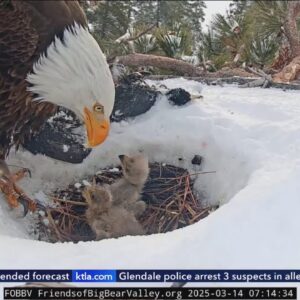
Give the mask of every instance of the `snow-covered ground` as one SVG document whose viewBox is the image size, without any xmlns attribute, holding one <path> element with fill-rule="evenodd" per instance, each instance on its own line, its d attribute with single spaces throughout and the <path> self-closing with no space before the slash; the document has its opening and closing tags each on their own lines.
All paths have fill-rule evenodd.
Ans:
<svg viewBox="0 0 300 300">
<path fill-rule="evenodd" d="M 204 97 L 182 107 L 171 106 L 163 96 L 150 111 L 132 121 L 113 124 L 109 138 L 104 144 L 93 151 L 82 165 L 72 165 L 59 162 L 40 156 L 33 156 L 27 152 L 11 153 L 9 163 L 25 166 L 32 170 L 32 178 L 22 180 L 23 189 L 42 199 L 55 185 L 63 186 L 71 182 L 77 182 L 86 175 L 93 173 L 101 167 L 117 163 L 117 155 L 143 151 L 152 160 L 170 163 L 189 168 L 192 173 L 200 171 L 189 162 L 196 153 L 204 157 L 201 171 L 216 171 L 216 173 L 197 176 L 195 188 L 205 193 L 207 201 L 212 204 L 222 203 L 220 208 L 196 224 L 170 233 L 136 237 L 126 237 L 96 242 L 52 244 L 35 241 L 29 233 L 29 219 L 15 218 L 16 212 L 9 211 L 5 202 L 0 195 L 0 269 L 38 268 L 103 269 L 149 268 L 164 269 L 199 269 L 203 268 L 232 269 L 258 268 L 263 269 L 300 269 L 300 105 L 300 91 L 283 91 L 276 89 L 240 89 L 234 86 L 202 86 L 197 82 L 180 79 L 173 79 L 160 82 L 171 88 L 182 87 L 194 94 L 201 93 Z M 184 161 L 177 161 L 182 156 Z"/>
</svg>

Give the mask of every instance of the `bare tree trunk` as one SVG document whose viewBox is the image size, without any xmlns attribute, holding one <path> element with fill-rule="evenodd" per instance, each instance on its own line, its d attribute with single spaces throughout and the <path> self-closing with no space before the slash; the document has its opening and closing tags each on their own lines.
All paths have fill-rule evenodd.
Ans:
<svg viewBox="0 0 300 300">
<path fill-rule="evenodd" d="M 241 58 L 243 52 L 245 48 L 245 44 L 242 44 L 239 48 L 233 60 L 233 64 L 236 65 L 237 65 Z"/>
<path fill-rule="evenodd" d="M 290 82 L 296 78 L 300 71 L 300 38 L 297 26 L 297 18 L 300 14 L 300 1 L 289 1 L 288 4 L 288 10 L 285 23 L 284 24 L 284 31 L 289 43 L 291 56 L 291 62 L 286 66 L 278 73 L 273 76 L 274 82 Z"/>
<path fill-rule="evenodd" d="M 161 3 L 160 1 L 156 1 L 157 3 L 156 18 L 156 26 L 159 27 L 160 25 L 160 19 L 161 15 L 160 17 L 161 11 Z"/>
<path fill-rule="evenodd" d="M 284 24 L 284 27 L 285 33 L 287 37 L 291 48 L 291 52 L 292 58 L 296 58 L 295 57 L 300 55 L 300 40 L 299 33 L 297 27 L 297 18 L 300 14 L 300 2 L 298 1 L 290 1 L 288 4 L 288 9 L 287 18 Z"/>
<path fill-rule="evenodd" d="M 131 54 L 123 56 L 119 56 L 117 59 L 118 63 L 120 63 L 126 66 L 133 66 L 137 67 L 142 66 L 150 66 L 158 68 L 167 70 L 174 71 L 182 75 L 195 76 L 203 75 L 204 71 L 196 67 L 189 63 L 179 60 L 167 57 L 152 55 L 133 53 L 135 54 Z"/>
<path fill-rule="evenodd" d="M 109 2 L 105 2 L 107 3 L 104 3 L 105 7 L 104 10 L 105 8 L 105 13 L 104 17 L 102 21 L 101 30 L 100 35 L 101 33 L 101 38 L 105 38 L 106 32 L 106 27 L 108 15 L 109 8 L 109 4 L 110 6 Z"/>
</svg>

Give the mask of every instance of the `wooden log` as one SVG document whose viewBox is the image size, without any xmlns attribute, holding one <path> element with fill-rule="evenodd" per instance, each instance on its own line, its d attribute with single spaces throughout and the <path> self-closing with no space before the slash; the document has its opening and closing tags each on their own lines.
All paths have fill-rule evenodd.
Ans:
<svg viewBox="0 0 300 300">
<path fill-rule="evenodd" d="M 143 66 L 150 66 L 162 69 L 173 71 L 177 73 L 182 75 L 195 76 L 199 76 L 204 74 L 203 70 L 194 66 L 191 64 L 177 59 L 166 57 L 153 55 L 133 53 L 128 55 L 122 56 L 117 57 L 117 62 L 126 66 L 132 66 L 136 67 Z"/>
</svg>

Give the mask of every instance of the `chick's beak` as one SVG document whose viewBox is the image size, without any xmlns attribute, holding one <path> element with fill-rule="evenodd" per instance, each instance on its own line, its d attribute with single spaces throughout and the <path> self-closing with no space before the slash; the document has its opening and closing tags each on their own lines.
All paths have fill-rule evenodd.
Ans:
<svg viewBox="0 0 300 300">
<path fill-rule="evenodd" d="M 94 112 L 90 111 L 89 109 L 85 107 L 84 110 L 84 119 L 87 132 L 88 142 L 88 146 L 90 147 L 94 147 L 104 142 L 108 135 L 110 126 L 109 119 L 108 121 L 102 112 L 101 114 Z"/>
</svg>

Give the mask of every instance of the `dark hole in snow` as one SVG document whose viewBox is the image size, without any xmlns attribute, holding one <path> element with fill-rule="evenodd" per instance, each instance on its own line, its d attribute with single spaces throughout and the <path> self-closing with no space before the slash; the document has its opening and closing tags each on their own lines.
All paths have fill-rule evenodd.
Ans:
<svg viewBox="0 0 300 300">
<path fill-rule="evenodd" d="M 111 117 L 111 121 L 119 122 L 120 121 L 128 118 L 137 116 L 146 112 L 153 106 L 156 101 L 159 92 L 145 84 L 139 82 L 130 84 L 124 83 L 119 84 L 116 88 L 116 92 L 114 108 Z"/>
<path fill-rule="evenodd" d="M 193 187 L 195 176 L 191 174 L 185 169 L 170 165 L 158 163 L 152 163 L 150 166 L 150 173 L 142 194 L 142 200 L 146 202 L 147 208 L 143 215 L 137 219 L 142 225 L 146 234 L 159 233 L 163 233 L 187 226 L 197 222 L 208 215 L 211 208 L 203 206 L 202 202 L 193 191 Z M 56 205 L 48 210 L 47 215 L 39 217 L 38 229 L 40 235 L 39 239 L 51 242 L 73 241 L 73 242 L 94 240 L 95 236 L 85 219 L 86 203 L 82 195 L 84 184 L 71 184 L 66 189 L 56 191 L 53 196 Z M 104 169 L 96 173 L 93 177 L 89 178 L 89 183 L 94 181 L 98 184 L 111 184 L 122 175 L 120 168 L 115 168 L 111 169 Z"/>
<path fill-rule="evenodd" d="M 169 101 L 174 104 L 180 106 L 181 106 L 191 101 L 191 97 L 190 93 L 185 90 L 181 88 L 175 88 L 177 89 L 173 89 L 167 92 L 166 95 Z"/>
<path fill-rule="evenodd" d="M 191 163 L 195 165 L 201 165 L 202 161 L 202 157 L 199 155 L 195 155 L 192 160 Z"/>
</svg>

